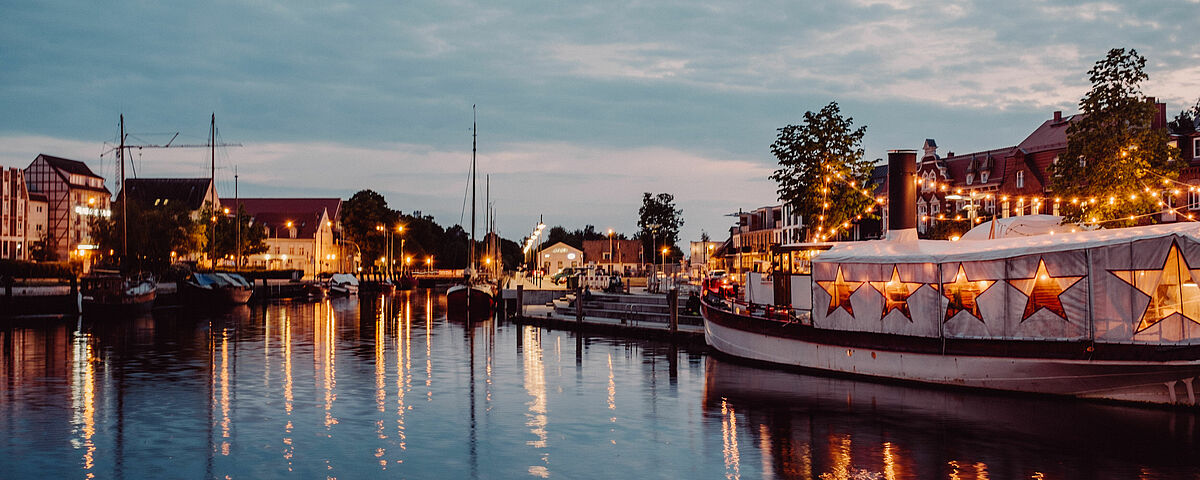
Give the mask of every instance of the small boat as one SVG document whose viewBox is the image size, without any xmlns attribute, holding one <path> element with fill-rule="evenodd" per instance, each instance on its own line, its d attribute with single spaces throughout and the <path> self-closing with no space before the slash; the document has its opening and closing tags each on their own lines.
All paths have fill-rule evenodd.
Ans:
<svg viewBox="0 0 1200 480">
<path fill-rule="evenodd" d="M 379 294 L 391 294 L 395 292 L 396 288 L 392 281 L 378 274 L 373 276 L 368 275 L 360 282 L 359 289 L 360 294 L 378 295 Z"/>
<path fill-rule="evenodd" d="M 304 293 L 307 298 L 311 300 L 318 300 L 327 298 L 329 295 L 329 287 L 327 284 L 318 282 L 312 282 L 305 285 Z"/>
<path fill-rule="evenodd" d="M 449 319 L 461 321 L 484 320 L 490 318 L 495 310 L 497 293 L 495 286 L 484 282 L 465 282 L 450 287 L 447 291 L 447 315 Z"/>
<path fill-rule="evenodd" d="M 253 293 L 253 287 L 245 278 L 238 274 L 226 273 L 205 273 L 195 272 L 184 281 L 179 284 L 180 292 L 187 303 L 196 305 L 215 306 L 240 305 L 247 303 Z"/>
<path fill-rule="evenodd" d="M 126 276 L 115 270 L 97 270 L 81 278 L 80 291 L 82 298 L 83 314 L 116 314 L 143 313 L 152 310 L 157 293 L 157 285 L 153 277 L 148 275 Z"/>
<path fill-rule="evenodd" d="M 417 282 L 414 276 L 410 273 L 406 273 L 395 280 L 396 289 L 401 290 L 411 290 L 417 287 Z"/>
<path fill-rule="evenodd" d="M 335 274 L 331 276 L 328 285 L 328 291 L 330 296 L 345 296 L 356 295 L 359 290 L 359 281 L 353 274 Z"/>
</svg>

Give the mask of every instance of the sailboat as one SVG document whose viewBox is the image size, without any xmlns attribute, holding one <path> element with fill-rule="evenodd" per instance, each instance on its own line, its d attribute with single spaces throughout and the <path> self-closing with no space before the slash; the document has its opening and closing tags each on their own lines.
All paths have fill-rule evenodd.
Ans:
<svg viewBox="0 0 1200 480">
<path fill-rule="evenodd" d="M 464 272 L 464 278 L 462 282 L 450 287 L 447 291 L 447 317 L 454 320 L 470 321 L 486 319 L 492 316 L 496 304 L 497 290 L 495 284 L 483 279 L 477 270 L 475 254 L 476 179 L 477 123 L 474 119 L 474 105 L 473 107 L 471 182 L 472 187 L 471 198 L 471 237 L 468 247 L 468 265 Z"/>
<path fill-rule="evenodd" d="M 216 273 L 216 205 L 215 168 L 216 130 L 214 113 L 211 120 L 209 145 L 211 163 L 209 204 L 213 211 L 212 228 L 210 239 L 211 255 L 211 267 L 209 273 L 194 272 L 184 281 L 179 284 L 181 293 L 188 304 L 210 306 L 246 305 L 253 293 L 253 285 L 240 275 L 235 273 Z M 235 209 L 240 207 L 235 200 Z M 240 215 L 235 222 L 240 223 Z"/>
<path fill-rule="evenodd" d="M 128 192 L 124 192 L 122 200 L 122 264 L 120 270 L 108 270 L 96 269 L 81 278 L 80 289 L 82 311 L 86 314 L 119 314 L 145 312 L 152 308 L 157 295 L 157 283 L 151 275 L 140 272 L 132 274 L 128 272 L 129 265 L 125 262 L 128 258 Z M 117 152 L 120 164 L 121 188 L 125 188 L 125 155 L 126 151 L 123 115 L 120 115 L 120 137 Z"/>
</svg>

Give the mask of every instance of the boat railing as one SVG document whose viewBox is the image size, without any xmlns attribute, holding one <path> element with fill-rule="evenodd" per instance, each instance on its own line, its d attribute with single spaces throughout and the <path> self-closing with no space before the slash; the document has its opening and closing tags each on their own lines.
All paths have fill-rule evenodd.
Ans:
<svg viewBox="0 0 1200 480">
<path fill-rule="evenodd" d="M 720 301 L 723 307 L 735 314 L 747 316 L 789 324 L 794 323 L 811 326 L 812 322 L 811 312 L 794 308 L 790 305 L 778 305 L 748 302 L 744 300 L 733 298 L 725 298 L 715 295 L 709 295 L 710 304 L 714 297 Z"/>
</svg>

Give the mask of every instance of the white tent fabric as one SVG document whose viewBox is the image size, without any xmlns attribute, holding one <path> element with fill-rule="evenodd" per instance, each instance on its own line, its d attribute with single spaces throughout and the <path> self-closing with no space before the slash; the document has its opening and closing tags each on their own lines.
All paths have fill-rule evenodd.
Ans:
<svg viewBox="0 0 1200 480">
<path fill-rule="evenodd" d="M 981 223 L 962 235 L 961 240 L 985 240 L 1002 238 L 1031 236 L 1040 235 L 1070 233 L 1081 229 L 1075 225 L 1061 225 L 1062 217 L 1053 215 L 1024 215 L 998 219 Z"/>
<path fill-rule="evenodd" d="M 1200 344 L 1200 223 L 1179 223 L 1120 229 L 986 240 L 889 242 L 883 241 L 843 243 L 813 258 L 812 316 L 814 325 L 825 328 L 931 337 L 994 339 L 1015 339 L 1180 344 Z"/>
</svg>

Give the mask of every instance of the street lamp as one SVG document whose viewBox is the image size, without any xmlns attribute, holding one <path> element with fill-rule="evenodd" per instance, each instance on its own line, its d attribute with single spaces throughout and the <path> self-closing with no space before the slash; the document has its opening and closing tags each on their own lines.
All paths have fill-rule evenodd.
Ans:
<svg viewBox="0 0 1200 480">
<path fill-rule="evenodd" d="M 613 258 L 613 240 L 614 230 L 610 228 L 607 232 L 610 240 L 610 253 L 609 251 L 610 257 L 610 274 L 612 273 L 614 256 Z"/>
</svg>

